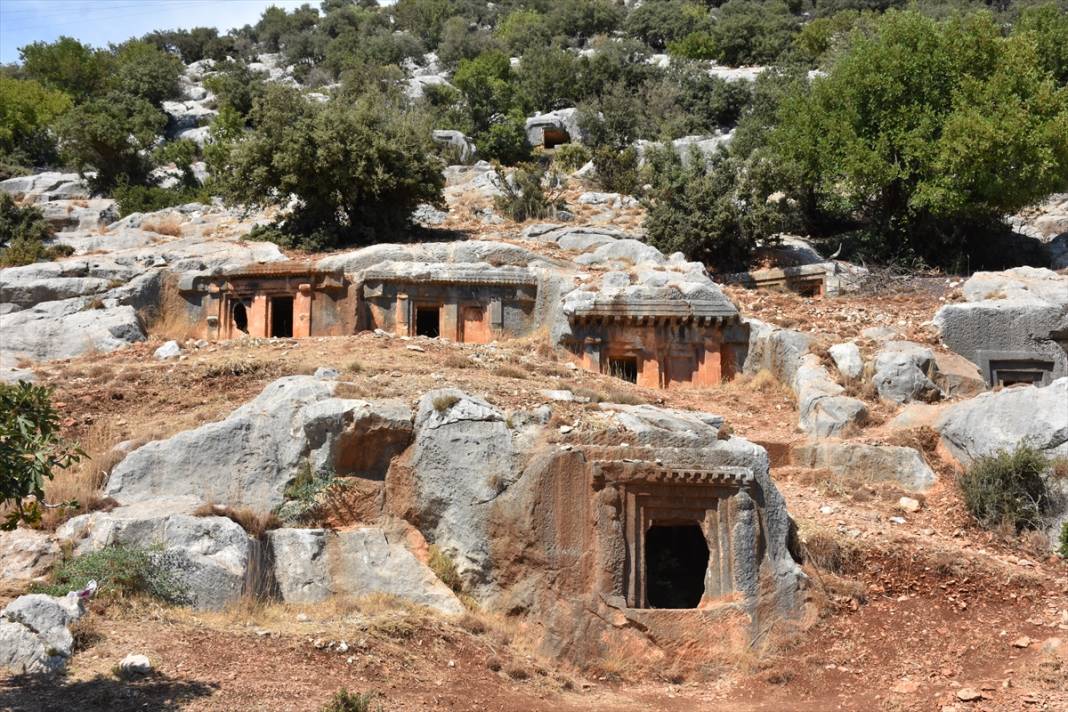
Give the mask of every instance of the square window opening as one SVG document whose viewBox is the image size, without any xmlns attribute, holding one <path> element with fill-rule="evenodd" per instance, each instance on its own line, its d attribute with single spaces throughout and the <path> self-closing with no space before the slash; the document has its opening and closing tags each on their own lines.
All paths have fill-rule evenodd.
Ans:
<svg viewBox="0 0 1068 712">
<path fill-rule="evenodd" d="M 608 363 L 608 375 L 633 383 L 637 382 L 638 369 L 636 357 L 623 357 L 621 358 L 609 358 Z"/>
<path fill-rule="evenodd" d="M 440 335 L 440 307 L 418 307 L 416 310 L 416 335 L 432 338 L 438 338 Z"/>
</svg>

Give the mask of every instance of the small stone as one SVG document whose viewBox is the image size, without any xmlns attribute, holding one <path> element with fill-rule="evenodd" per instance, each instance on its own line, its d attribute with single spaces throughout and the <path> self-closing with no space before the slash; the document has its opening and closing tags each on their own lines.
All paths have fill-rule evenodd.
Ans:
<svg viewBox="0 0 1068 712">
<path fill-rule="evenodd" d="M 455 666 L 455 661 L 453 660 L 449 660 L 447 664 L 449 668 L 454 668 Z"/>
<path fill-rule="evenodd" d="M 559 427 L 559 432 L 562 434 L 566 434 L 572 432 L 574 429 L 574 427 L 569 425 L 563 425 Z"/>
<path fill-rule="evenodd" d="M 1028 636 L 1023 636 L 1011 642 L 1011 646 L 1018 648 L 1025 648 L 1029 647 L 1032 641 Z"/>
<path fill-rule="evenodd" d="M 425 352 L 425 349 L 417 345 L 413 344 L 406 345 L 407 350 L 418 352 Z"/>
<path fill-rule="evenodd" d="M 119 664 L 119 669 L 122 674 L 131 676 L 136 675 L 145 675 L 151 672 L 152 668 L 151 664 L 147 656 L 139 654 L 129 654 L 121 660 Z"/>
<path fill-rule="evenodd" d="M 820 513 L 827 515 L 833 514 L 835 511 L 834 507 L 827 505 L 820 507 Z"/>
<path fill-rule="evenodd" d="M 905 511 L 905 512 L 914 513 L 920 510 L 921 504 L 918 500 L 907 496 L 902 496 L 899 500 L 898 504 L 899 508 Z"/>
<path fill-rule="evenodd" d="M 892 523 L 901 525 L 907 523 L 907 520 L 902 517 L 897 516 L 893 517 L 890 517 L 889 520 Z"/>
<path fill-rule="evenodd" d="M 345 653 L 349 650 L 349 646 L 346 641 L 342 640 L 336 647 L 337 652 L 341 653 Z"/>
<path fill-rule="evenodd" d="M 326 648 L 328 644 L 326 641 L 320 638 L 316 638 L 313 643 L 313 647 L 320 650 Z"/>
<path fill-rule="evenodd" d="M 165 343 L 156 350 L 154 355 L 157 360 L 167 360 L 172 358 L 176 358 L 181 355 L 181 348 L 175 339 Z"/>
<path fill-rule="evenodd" d="M 340 375 L 338 369 L 327 367 L 318 367 L 314 373 L 314 377 L 322 379 L 336 379 Z"/>
<path fill-rule="evenodd" d="M 308 622 L 310 619 L 308 615 L 304 613 L 300 613 L 296 616 L 296 620 L 299 622 Z"/>
<path fill-rule="evenodd" d="M 956 691 L 956 695 L 959 700 L 966 702 L 971 702 L 980 700 L 984 697 L 980 692 L 972 688 L 964 687 Z"/>
</svg>

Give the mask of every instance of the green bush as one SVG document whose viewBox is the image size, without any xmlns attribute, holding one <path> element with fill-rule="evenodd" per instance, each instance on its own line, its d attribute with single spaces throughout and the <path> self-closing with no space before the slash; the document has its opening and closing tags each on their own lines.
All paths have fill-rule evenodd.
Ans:
<svg viewBox="0 0 1068 712">
<path fill-rule="evenodd" d="M 373 704 L 378 696 L 374 693 L 351 693 L 343 688 L 322 708 L 321 712 L 383 712 L 383 707 L 379 704 Z"/>
<path fill-rule="evenodd" d="M 1058 554 L 1063 558 L 1068 559 L 1068 522 L 1063 522 L 1060 533 Z"/>
<path fill-rule="evenodd" d="M 196 202 L 208 204 L 212 200 L 207 191 L 200 188 L 182 187 L 165 188 L 157 186 L 126 185 L 122 184 L 112 191 L 112 197 L 116 200 L 121 217 L 136 213 L 146 213 L 155 212 L 170 207 Z"/>
<path fill-rule="evenodd" d="M 23 265 L 41 261 L 48 261 L 74 253 L 72 247 L 65 245 L 46 245 L 52 237 L 53 229 L 44 219 L 40 210 L 32 206 L 19 207 L 9 194 L 3 193 L 0 196 L 0 266 L 6 267 Z"/>
<path fill-rule="evenodd" d="M 958 481 L 966 508 L 984 528 L 1010 526 L 1017 530 L 1040 528 L 1053 503 L 1043 477 L 1051 464 L 1042 452 L 1024 443 L 1012 451 L 1000 451 L 992 455 L 977 459 Z"/>
<path fill-rule="evenodd" d="M 85 453 L 60 437 L 58 414 L 51 403 L 51 390 L 22 381 L 14 384 L 0 383 L 0 504 L 10 508 L 0 526 L 0 530 L 13 530 L 21 522 L 36 524 L 40 521 L 45 481 L 54 478 L 54 469 L 64 469 L 78 462 Z"/>
<path fill-rule="evenodd" d="M 502 120 L 495 122 L 486 130 L 474 136 L 479 159 L 495 161 L 508 165 L 513 165 L 520 162 L 529 160 L 531 155 L 531 147 L 527 140 L 524 117 L 520 114 L 512 114 Z"/>
<path fill-rule="evenodd" d="M 58 117 L 70 109 L 72 103 L 69 96 L 61 92 L 47 89 L 35 81 L 13 79 L 0 75 L 0 157 L 8 157 L 9 162 L 32 166 L 41 165 L 54 161 L 57 155 L 55 141 L 50 129 Z"/>
<path fill-rule="evenodd" d="M 639 157 L 636 148 L 630 147 L 620 150 L 604 145 L 593 152 L 593 160 L 595 171 L 595 178 L 598 185 L 606 191 L 630 195 L 639 194 L 641 185 L 638 170 Z"/>
<path fill-rule="evenodd" d="M 530 163 L 517 165 L 509 178 L 502 177 L 498 164 L 493 177 L 494 183 L 504 194 L 495 198 L 495 208 L 516 222 L 532 219 L 542 219 L 552 216 L 560 207 L 559 177 L 554 173 L 547 173 L 540 165 Z"/>
<path fill-rule="evenodd" d="M 119 598 L 125 598 L 138 594 L 151 596 L 170 603 L 184 604 L 189 602 L 189 598 L 169 572 L 167 556 L 164 552 L 148 550 L 119 545 L 115 545 L 93 552 L 81 555 L 63 562 L 54 572 L 48 585 L 37 587 L 38 592 L 61 596 L 72 590 L 81 590 L 91 580 L 97 580 L 99 594 Z"/>
<path fill-rule="evenodd" d="M 576 143 L 567 143 L 556 148 L 553 160 L 557 164 L 565 171 L 569 173 L 577 170 L 590 161 L 592 157 L 590 150 L 582 144 Z"/>
</svg>

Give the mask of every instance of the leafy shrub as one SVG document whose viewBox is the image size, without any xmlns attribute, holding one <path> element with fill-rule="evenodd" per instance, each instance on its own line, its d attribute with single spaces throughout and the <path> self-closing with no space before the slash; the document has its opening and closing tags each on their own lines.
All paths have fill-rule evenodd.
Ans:
<svg viewBox="0 0 1068 712">
<path fill-rule="evenodd" d="M 140 594 L 148 595 L 168 602 L 181 604 L 188 602 L 188 597 L 168 571 L 166 553 L 119 545 L 115 545 L 93 552 L 81 555 L 63 562 L 54 572 L 49 585 L 39 587 L 38 591 L 52 595 L 63 595 L 72 590 L 81 590 L 91 580 L 97 580 L 100 595 L 107 595 L 119 598 Z"/>
<path fill-rule="evenodd" d="M 69 96 L 61 92 L 47 89 L 38 83 L 30 80 L 21 80 L 0 76 L 0 156 L 6 156 L 10 162 L 33 166 L 40 165 L 54 161 L 57 155 L 54 137 L 49 130 L 57 118 L 70 109 L 72 103 Z"/>
<path fill-rule="evenodd" d="M 3 193 L 0 196 L 0 266 L 17 266 L 42 261 L 47 261 L 72 254 L 74 249 L 66 245 L 46 245 L 52 236 L 52 228 L 44 219 L 40 210 L 32 206 L 19 207 L 9 194 Z"/>
<path fill-rule="evenodd" d="M 1063 558 L 1068 559 L 1068 521 L 1062 524 L 1060 533 L 1058 554 Z"/>
<path fill-rule="evenodd" d="M 576 171 L 590 161 L 592 157 L 590 150 L 582 144 L 578 143 L 567 143 L 556 148 L 553 160 L 565 171 L 570 173 Z"/>
<path fill-rule="evenodd" d="M 44 482 L 53 478 L 55 469 L 65 469 L 78 462 L 85 453 L 63 440 L 59 432 L 59 417 L 51 402 L 51 389 L 30 384 L 24 381 L 16 384 L 0 384 L 0 504 L 11 506 L 11 511 L 6 514 L 0 529 L 11 531 L 22 521 L 33 525 L 41 520 L 41 505 L 44 501 Z M 66 503 L 73 507 L 77 503 Z"/>
<path fill-rule="evenodd" d="M 493 175 L 493 182 L 504 194 L 495 198 L 495 207 L 514 221 L 520 222 L 530 219 L 540 219 L 552 216 L 559 207 L 560 197 L 558 187 L 559 179 L 555 172 L 547 174 L 544 168 L 536 164 L 519 164 L 508 178 L 502 178 L 498 166 Z"/>
<path fill-rule="evenodd" d="M 488 129 L 476 135 L 475 142 L 479 157 L 484 160 L 496 161 L 508 165 L 512 165 L 530 159 L 531 149 L 525 129 L 525 120 L 522 114 L 513 114 L 490 125 Z"/>
<path fill-rule="evenodd" d="M 112 192 L 112 196 L 116 201 L 121 217 L 136 213 L 151 213 L 171 207 L 195 202 L 210 203 L 211 197 L 207 192 L 201 189 L 188 187 L 179 187 L 165 188 L 157 186 L 127 185 L 123 183 Z"/>
<path fill-rule="evenodd" d="M 984 528 L 994 528 L 1005 525 L 1013 527 L 1016 531 L 1039 528 L 1053 504 L 1043 476 L 1051 464 L 1042 452 L 1024 443 L 1012 451 L 1000 451 L 992 455 L 977 459 L 958 482 L 967 509 Z"/>
<path fill-rule="evenodd" d="M 638 169 L 639 158 L 636 148 L 630 147 L 620 150 L 608 146 L 604 146 L 594 150 L 593 159 L 596 183 L 605 191 L 631 195 L 640 193 L 640 184 Z"/>
<path fill-rule="evenodd" d="M 362 693 L 351 693 L 342 687 L 322 709 L 321 712 L 382 712 L 383 708 L 380 704 L 373 704 L 378 696 L 374 692 Z"/>
</svg>

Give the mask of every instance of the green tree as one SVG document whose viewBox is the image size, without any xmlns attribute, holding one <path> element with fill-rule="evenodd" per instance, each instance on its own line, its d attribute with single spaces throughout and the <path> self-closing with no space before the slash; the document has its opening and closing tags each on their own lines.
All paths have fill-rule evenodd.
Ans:
<svg viewBox="0 0 1068 712">
<path fill-rule="evenodd" d="M 72 38 L 63 36 L 53 43 L 36 42 L 19 49 L 23 71 L 28 78 L 35 80 L 49 88 L 65 92 L 77 101 L 82 101 L 104 90 L 110 75 L 110 55 L 83 44 Z"/>
<path fill-rule="evenodd" d="M 433 156 L 427 128 L 403 115 L 377 91 L 367 91 L 350 101 L 332 100 L 322 104 L 308 101 L 295 89 L 273 85 L 256 101 L 252 114 L 253 129 L 229 148 L 219 179 L 224 196 L 232 203 L 254 206 L 286 204 L 291 194 L 299 200 L 291 213 L 275 226 L 281 235 L 296 244 L 326 246 L 373 242 L 384 238 L 393 239 L 408 228 L 411 213 L 419 203 L 441 204 L 444 181 L 440 162 Z"/>
<path fill-rule="evenodd" d="M 625 16 L 623 8 L 610 0 L 554 0 L 546 16 L 546 20 L 550 33 L 580 40 L 586 40 L 598 34 L 606 34 L 612 32 L 621 26 Z"/>
<path fill-rule="evenodd" d="M 71 98 L 63 92 L 46 89 L 36 81 L 12 79 L 0 75 L 0 159 L 10 159 L 17 163 L 34 166 L 52 161 L 56 157 L 55 142 L 49 130 L 57 119 L 71 108 Z"/>
<path fill-rule="evenodd" d="M 525 118 L 522 113 L 515 112 L 493 123 L 484 131 L 478 134 L 476 142 L 479 157 L 485 160 L 495 160 L 508 165 L 530 160 L 531 148 L 528 142 L 525 127 Z"/>
<path fill-rule="evenodd" d="M 733 66 L 770 63 L 776 61 L 790 46 L 799 26 L 797 19 L 791 14 L 785 3 L 774 0 L 770 2 L 755 2 L 751 0 L 731 0 L 717 10 L 716 19 L 709 33 L 712 44 L 715 48 L 715 59 L 722 63 Z"/>
<path fill-rule="evenodd" d="M 708 10 L 701 5 L 683 0 L 655 0 L 646 2 L 628 14 L 624 27 L 626 33 L 641 40 L 658 52 L 665 51 L 669 43 L 680 40 L 688 35 L 708 28 Z"/>
<path fill-rule="evenodd" d="M 112 93 L 73 108 L 57 124 L 63 153 L 78 171 L 96 170 L 96 175 L 90 179 L 90 185 L 96 192 L 106 192 L 120 183 L 140 184 L 145 182 L 152 167 L 148 154 L 166 123 L 166 116 L 145 99 L 121 93 Z"/>
<path fill-rule="evenodd" d="M 544 15 L 534 10 L 526 9 L 517 9 L 508 14 L 501 20 L 496 29 L 496 35 L 512 56 L 518 56 L 535 47 L 543 47 L 547 45 L 551 36 Z"/>
<path fill-rule="evenodd" d="M 1041 67 L 1033 34 L 1025 32 L 1005 38 L 989 13 L 959 17 L 940 23 L 913 12 L 890 11 L 877 22 L 872 35 L 858 33 L 826 77 L 795 85 L 779 108 L 779 125 L 770 135 L 771 150 L 783 167 L 783 176 L 811 222 L 850 219 L 877 236 L 889 254 L 914 253 L 934 259 L 999 223 L 1000 218 L 1068 184 L 1068 91 Z"/>
<path fill-rule="evenodd" d="M 451 13 L 449 0 L 398 0 L 394 6 L 393 13 L 399 27 L 409 31 L 417 36 L 431 48 L 436 48 L 440 40 L 444 26 Z"/>
<path fill-rule="evenodd" d="M 494 115 L 506 114 L 512 109 L 515 98 L 514 78 L 509 59 L 504 53 L 495 50 L 484 53 L 473 59 L 462 61 L 453 77 L 453 84 L 463 93 L 468 105 L 476 132 L 486 130 L 492 122 Z"/>
<path fill-rule="evenodd" d="M 579 63 L 571 52 L 557 47 L 540 47 L 528 50 L 523 56 L 515 72 L 519 101 L 527 113 L 538 111 L 542 112 L 575 105 L 580 98 Z"/>
<path fill-rule="evenodd" d="M 1026 33 L 1031 35 L 1036 46 L 1039 60 L 1046 69 L 1050 71 L 1055 79 L 1063 84 L 1068 83 L 1068 11 L 1054 3 L 1048 3 L 1043 5 L 1028 7 L 1022 11 L 1014 29 L 1014 33 Z"/>
<path fill-rule="evenodd" d="M 51 393 L 49 389 L 24 382 L 13 384 L 0 384 L 0 503 L 11 507 L 0 526 L 2 530 L 13 530 L 21 521 L 31 525 L 40 522 L 41 506 L 45 500 L 44 489 L 45 481 L 53 479 L 55 469 L 65 469 L 78 461 L 85 453 L 60 438 L 59 417 L 51 402 Z"/>
<path fill-rule="evenodd" d="M 139 41 L 128 41 L 115 49 L 114 73 L 111 82 L 113 88 L 126 94 L 144 99 L 157 107 L 165 100 L 175 98 L 179 93 L 178 81 L 184 69 L 180 59 L 176 56 L 161 50 L 153 44 Z"/>
<path fill-rule="evenodd" d="M 717 154 L 707 159 L 694 148 L 690 156 L 680 156 L 670 148 L 649 151 L 647 172 L 653 187 L 651 195 L 645 200 L 648 211 L 644 224 L 650 243 L 667 253 L 681 250 L 689 259 L 703 262 L 719 272 L 746 270 L 752 251 L 758 240 L 789 228 L 792 223 L 791 206 L 786 201 L 768 200 L 770 189 L 763 177 L 767 168 L 754 161 L 742 166 L 725 154 Z"/>
</svg>

